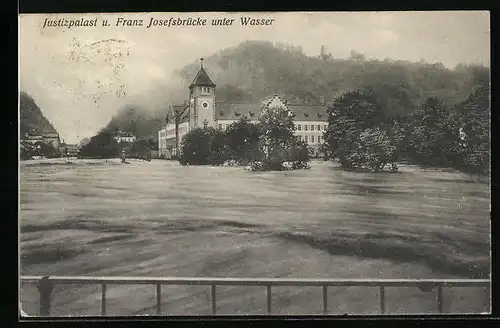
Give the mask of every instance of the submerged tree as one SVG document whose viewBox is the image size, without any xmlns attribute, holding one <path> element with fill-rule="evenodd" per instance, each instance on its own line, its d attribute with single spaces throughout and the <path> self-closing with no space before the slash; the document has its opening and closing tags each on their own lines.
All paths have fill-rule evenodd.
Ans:
<svg viewBox="0 0 500 328">
<path fill-rule="evenodd" d="M 245 163 L 249 162 L 253 159 L 260 158 L 258 151 L 260 132 L 259 127 L 255 124 L 251 123 L 246 117 L 243 117 L 230 125 L 225 132 L 226 143 L 229 153 L 228 155 L 230 159 Z"/>
<path fill-rule="evenodd" d="M 456 125 L 462 134 L 460 145 L 461 154 L 460 159 L 455 165 L 458 169 L 473 173 L 489 174 L 491 167 L 491 161 L 490 124 L 491 120 L 490 115 L 490 89 L 489 85 L 485 84 L 476 89 L 465 101 L 456 106 Z"/>
<path fill-rule="evenodd" d="M 398 153 L 394 136 L 394 131 L 389 130 L 390 125 L 384 115 L 383 111 L 375 93 L 370 90 L 347 92 L 335 100 L 332 106 L 328 108 L 329 122 L 328 127 L 324 135 L 327 155 L 331 159 L 338 159 L 343 168 L 356 170 L 361 169 L 368 169 L 374 171 L 380 171 L 388 164 L 394 165 L 398 158 Z"/>
<path fill-rule="evenodd" d="M 228 158 L 228 148 L 226 144 L 226 134 L 222 131 L 218 129 L 207 128 L 205 132 L 209 137 L 209 146 L 208 163 L 212 165 L 220 165 L 230 158 Z"/>
<path fill-rule="evenodd" d="M 198 128 L 190 131 L 182 138 L 181 145 L 181 150 L 179 158 L 179 162 L 183 165 L 189 164 L 194 165 L 205 165 L 209 164 L 209 157 L 211 153 L 210 146 L 210 140 L 212 129 L 206 129 Z"/>
<path fill-rule="evenodd" d="M 92 137 L 88 143 L 81 147 L 80 151 L 78 156 L 86 158 L 116 158 L 119 154 L 120 146 L 114 138 L 114 136 L 112 132 L 108 130 L 104 130 L 99 132 L 96 136 Z"/>
<path fill-rule="evenodd" d="M 129 153 L 130 157 L 142 159 L 147 160 L 151 160 L 151 144 L 149 140 L 145 139 L 141 139 L 136 141 L 130 146 Z"/>
<path fill-rule="evenodd" d="M 461 151 L 459 148 L 460 141 L 458 131 L 458 127 L 452 119 L 450 114 L 446 109 L 442 101 L 436 98 L 427 98 L 424 102 L 413 116 L 412 123 L 412 128 L 409 139 L 410 155 L 417 162 L 422 164 L 449 167 L 460 155 Z"/>
<path fill-rule="evenodd" d="M 292 113 L 288 109 L 278 106 L 263 109 L 258 119 L 261 134 L 259 144 L 259 148 L 262 155 L 262 161 L 263 169 L 276 170 L 282 170 L 284 161 L 290 161 L 292 152 L 296 144 L 297 140 L 294 134 L 294 125 Z"/>
</svg>

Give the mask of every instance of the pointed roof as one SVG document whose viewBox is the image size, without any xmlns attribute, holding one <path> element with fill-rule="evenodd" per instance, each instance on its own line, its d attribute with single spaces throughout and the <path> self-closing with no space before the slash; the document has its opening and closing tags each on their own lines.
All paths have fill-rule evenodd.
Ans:
<svg viewBox="0 0 500 328">
<path fill-rule="evenodd" d="M 203 67 L 203 58 L 201 58 L 201 64 L 200 69 L 193 80 L 193 81 L 189 87 L 198 86 L 203 86 L 214 87 L 216 86 L 212 81 Z"/>
</svg>

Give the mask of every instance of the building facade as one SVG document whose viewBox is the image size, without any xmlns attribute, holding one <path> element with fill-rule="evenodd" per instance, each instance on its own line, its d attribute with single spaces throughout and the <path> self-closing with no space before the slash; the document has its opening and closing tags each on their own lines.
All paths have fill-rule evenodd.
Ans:
<svg viewBox="0 0 500 328">
<path fill-rule="evenodd" d="M 63 151 L 63 155 L 67 156 L 74 157 L 78 155 L 80 149 L 79 145 L 75 144 L 62 144 Z"/>
<path fill-rule="evenodd" d="M 23 142 L 29 143 L 39 147 L 43 144 L 47 145 L 51 145 L 58 151 L 60 150 L 61 142 L 59 135 L 57 132 L 50 132 L 48 133 L 44 133 L 40 134 L 36 133 L 27 133 L 23 136 L 22 137 L 20 141 Z"/>
<path fill-rule="evenodd" d="M 167 117 L 166 124 L 162 126 L 158 132 L 158 142 L 159 158 L 170 158 L 176 155 L 177 149 L 177 139 L 180 147 L 181 138 L 192 129 L 206 127 L 218 128 L 224 130 L 230 125 L 245 116 L 252 122 L 256 122 L 261 111 L 267 108 L 281 107 L 289 110 L 293 113 L 295 128 L 295 134 L 299 140 L 306 142 L 316 153 L 323 142 L 323 134 L 327 126 L 327 108 L 325 103 L 317 105 L 294 103 L 289 102 L 281 96 L 275 95 L 258 103 L 216 102 L 216 87 L 204 69 L 202 60 L 201 67 L 189 87 L 189 99 L 182 105 L 171 105 Z M 176 138 L 176 118 L 178 126 L 178 137 Z"/>
<path fill-rule="evenodd" d="M 131 143 L 136 141 L 136 136 L 129 132 L 120 132 L 122 131 L 115 133 L 113 137 L 118 143 L 125 142 Z"/>
</svg>

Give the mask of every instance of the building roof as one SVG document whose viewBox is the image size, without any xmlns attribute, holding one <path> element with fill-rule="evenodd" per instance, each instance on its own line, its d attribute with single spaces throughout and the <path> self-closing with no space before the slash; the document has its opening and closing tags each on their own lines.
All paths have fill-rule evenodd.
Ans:
<svg viewBox="0 0 500 328">
<path fill-rule="evenodd" d="M 237 120 L 242 117 L 245 116 L 250 120 L 256 119 L 264 107 L 261 103 L 243 103 L 221 102 L 216 102 L 215 110 L 216 112 L 216 116 L 218 120 Z"/>
<path fill-rule="evenodd" d="M 264 106 L 262 103 L 240 103 L 218 102 L 216 104 L 216 116 L 218 120 L 237 120 L 244 116 L 251 120 L 256 119 L 260 113 L 267 105 Z M 324 105 L 289 104 L 286 104 L 287 108 L 294 114 L 294 121 L 326 121 L 328 117 L 327 114 L 327 107 Z"/>
<path fill-rule="evenodd" d="M 327 111 L 327 107 L 324 105 L 313 105 L 291 104 L 287 105 L 289 109 L 294 115 L 294 121 L 327 121 L 328 117 Z"/>
<path fill-rule="evenodd" d="M 200 67 L 200 69 L 193 80 L 193 81 L 189 87 L 198 86 L 203 86 L 214 87 L 216 86 L 212 81 L 203 67 Z"/>
<path fill-rule="evenodd" d="M 190 106 L 186 103 L 187 104 L 177 105 L 172 105 L 171 111 L 169 111 L 168 118 L 168 123 L 171 124 L 175 123 L 174 116 L 174 112 L 180 113 L 181 115 L 179 119 L 179 124 L 190 121 L 189 120 L 189 111 L 187 108 Z"/>
<path fill-rule="evenodd" d="M 32 135 L 28 134 L 24 136 L 23 140 L 42 140 L 43 138 L 43 136 L 41 135 Z"/>
<path fill-rule="evenodd" d="M 134 137 L 134 134 L 130 132 L 124 132 L 120 131 L 115 133 L 115 137 Z"/>
</svg>

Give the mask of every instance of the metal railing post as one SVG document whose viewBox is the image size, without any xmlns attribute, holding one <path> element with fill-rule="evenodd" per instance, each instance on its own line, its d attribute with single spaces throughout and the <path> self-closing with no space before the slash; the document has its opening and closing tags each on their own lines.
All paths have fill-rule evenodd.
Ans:
<svg viewBox="0 0 500 328">
<path fill-rule="evenodd" d="M 443 312 L 443 294 L 442 285 L 438 285 L 437 288 L 437 303 L 438 311 L 441 315 Z"/>
<path fill-rule="evenodd" d="M 211 287 L 212 310 L 212 314 L 215 315 L 216 313 L 216 284 L 212 284 Z"/>
<path fill-rule="evenodd" d="M 106 290 L 107 288 L 106 283 L 102 283 L 101 286 L 101 315 L 106 315 Z"/>
<path fill-rule="evenodd" d="M 272 303 L 271 285 L 267 285 L 266 287 L 267 291 L 267 310 L 268 314 L 271 314 L 272 312 L 272 307 L 271 303 Z"/>
<path fill-rule="evenodd" d="M 43 276 L 39 281 L 37 287 L 40 294 L 40 315 L 43 316 L 50 316 L 51 308 L 51 294 L 54 288 L 54 283 L 50 280 L 49 276 Z"/>
<path fill-rule="evenodd" d="M 156 287 L 157 305 L 157 315 L 160 315 L 161 313 L 161 284 L 157 284 Z"/>
<path fill-rule="evenodd" d="M 323 286 L 322 288 L 323 300 L 323 314 L 327 314 L 328 312 L 328 301 L 327 286 Z"/>
<path fill-rule="evenodd" d="M 386 310 L 385 307 L 385 286 L 381 285 L 380 288 L 380 306 L 381 314 L 384 314 Z"/>
</svg>

